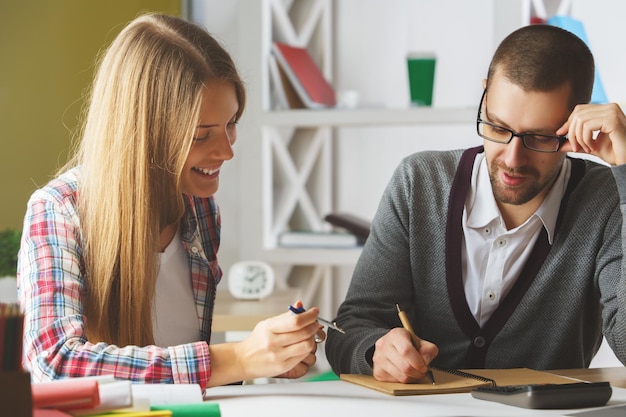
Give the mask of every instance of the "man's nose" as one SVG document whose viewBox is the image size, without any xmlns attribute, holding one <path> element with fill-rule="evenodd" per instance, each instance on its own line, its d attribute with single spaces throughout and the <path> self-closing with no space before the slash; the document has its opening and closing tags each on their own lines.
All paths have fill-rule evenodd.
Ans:
<svg viewBox="0 0 626 417">
<path fill-rule="evenodd" d="M 507 146 L 505 153 L 505 162 L 509 167 L 514 167 L 522 165 L 526 157 L 528 150 L 525 146 L 523 142 L 523 136 L 516 134 L 514 136 Z"/>
</svg>

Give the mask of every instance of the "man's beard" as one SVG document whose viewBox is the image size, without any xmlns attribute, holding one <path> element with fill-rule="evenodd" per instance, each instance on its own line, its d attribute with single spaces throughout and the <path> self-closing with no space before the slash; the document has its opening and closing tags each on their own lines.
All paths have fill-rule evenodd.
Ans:
<svg viewBox="0 0 626 417">
<path fill-rule="evenodd" d="M 489 176 L 494 196 L 497 202 L 514 205 L 522 205 L 530 201 L 534 198 L 547 187 L 551 186 L 558 173 L 559 167 L 557 167 L 555 172 L 545 178 L 541 181 L 540 174 L 532 168 L 526 167 L 515 170 L 508 169 L 504 164 L 494 161 L 496 165 L 492 165 L 489 170 Z M 516 176 L 520 175 L 524 176 L 524 184 L 520 187 L 509 187 L 502 183 L 499 176 L 500 171 L 512 176 Z"/>
</svg>

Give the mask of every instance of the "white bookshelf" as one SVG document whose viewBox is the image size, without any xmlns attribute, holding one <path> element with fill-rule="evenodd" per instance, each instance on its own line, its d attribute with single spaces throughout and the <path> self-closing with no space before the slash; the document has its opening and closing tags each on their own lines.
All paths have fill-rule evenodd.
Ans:
<svg viewBox="0 0 626 417">
<path fill-rule="evenodd" d="M 303 286 L 302 298 L 305 303 L 316 300 L 325 315 L 334 314 L 332 282 L 335 267 L 354 267 L 361 249 L 298 249 L 277 247 L 276 242 L 279 234 L 291 228 L 318 231 L 330 230 L 331 225 L 322 220 L 324 216 L 336 209 L 334 198 L 335 191 L 333 142 L 337 128 L 380 126 L 406 126 L 470 124 L 476 119 L 476 109 L 471 107 L 393 108 L 374 107 L 351 109 L 273 110 L 269 62 L 271 42 L 277 40 L 308 48 L 329 81 L 333 81 L 333 2 L 329 0 L 287 1 L 278 0 L 240 0 L 239 35 L 242 40 L 239 63 L 244 69 L 248 91 L 246 115 L 240 127 L 240 156 L 250 171 L 241 185 L 243 201 L 242 212 L 240 258 L 265 260 L 284 272 L 281 280 L 287 281 L 294 266 L 308 266 L 312 281 Z"/>
</svg>

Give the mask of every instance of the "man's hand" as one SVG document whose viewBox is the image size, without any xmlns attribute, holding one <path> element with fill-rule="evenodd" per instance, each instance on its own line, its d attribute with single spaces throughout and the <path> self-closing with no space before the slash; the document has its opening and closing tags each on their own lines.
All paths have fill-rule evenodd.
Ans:
<svg viewBox="0 0 626 417">
<path fill-rule="evenodd" d="M 384 336 L 377 340 L 373 357 L 373 375 L 375 379 L 379 381 L 409 383 L 416 382 L 424 377 L 428 369 L 428 364 L 438 355 L 438 349 L 436 345 L 427 341 L 422 340 L 419 353 L 415 348 L 411 341 L 411 337 L 408 331 L 402 328 L 394 328 Z"/>
<path fill-rule="evenodd" d="M 556 131 L 557 135 L 568 135 L 568 140 L 561 149 L 562 151 L 587 153 L 598 157 L 610 165 L 618 165 L 626 163 L 626 116 L 619 105 L 612 103 L 601 105 L 593 104 L 577 105 L 563 126 Z"/>
</svg>

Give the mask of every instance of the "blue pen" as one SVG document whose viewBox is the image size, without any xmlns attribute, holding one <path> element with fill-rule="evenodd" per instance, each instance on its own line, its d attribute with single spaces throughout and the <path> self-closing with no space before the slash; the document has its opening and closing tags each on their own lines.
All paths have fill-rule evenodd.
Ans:
<svg viewBox="0 0 626 417">
<path fill-rule="evenodd" d="M 325 325 L 329 328 L 331 328 L 345 335 L 345 331 L 337 326 L 335 322 L 332 322 L 319 317 L 318 316 L 317 321 Z M 290 305 L 289 308 L 290 311 L 295 314 L 299 314 L 305 312 L 306 310 L 302 307 L 295 307 Z"/>
<path fill-rule="evenodd" d="M 295 307 L 291 305 L 290 304 L 289 309 L 290 311 L 295 314 L 298 314 L 302 313 L 306 311 L 304 308 L 305 307 Z"/>
</svg>

